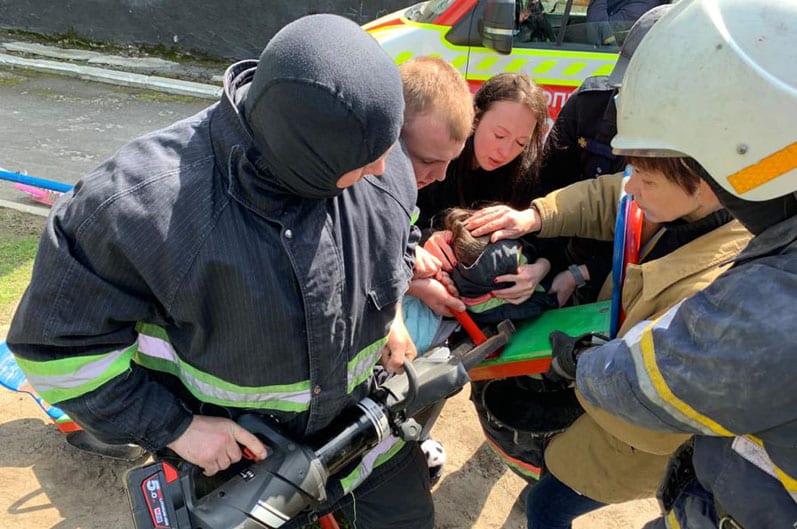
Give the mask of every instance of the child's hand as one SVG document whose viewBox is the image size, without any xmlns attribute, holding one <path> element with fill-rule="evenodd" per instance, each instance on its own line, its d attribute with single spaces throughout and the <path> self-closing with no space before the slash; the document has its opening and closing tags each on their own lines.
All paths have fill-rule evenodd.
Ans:
<svg viewBox="0 0 797 529">
<path fill-rule="evenodd" d="M 464 311 L 466 307 L 464 303 L 457 297 L 449 292 L 449 288 L 443 283 L 433 278 L 426 278 L 424 279 L 415 279 L 410 282 L 410 286 L 408 293 L 417 297 L 436 313 L 441 316 L 450 317 L 452 316 L 451 310 Z"/>
<path fill-rule="evenodd" d="M 454 281 L 448 273 L 444 271 L 440 271 L 435 275 L 435 279 L 437 279 L 446 289 L 450 295 L 458 298 L 459 294 L 458 290 Z"/>
</svg>

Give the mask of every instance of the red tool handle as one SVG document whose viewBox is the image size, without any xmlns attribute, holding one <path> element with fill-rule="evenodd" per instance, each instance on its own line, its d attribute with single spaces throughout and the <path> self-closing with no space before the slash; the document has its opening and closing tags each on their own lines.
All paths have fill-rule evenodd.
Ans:
<svg viewBox="0 0 797 529">
<path fill-rule="evenodd" d="M 467 312 L 461 311 L 457 311 L 452 309 L 451 312 L 469 336 L 475 345 L 479 345 L 485 342 L 487 338 L 481 330 L 475 323 Z"/>
<path fill-rule="evenodd" d="M 321 528 L 322 529 L 340 529 L 339 525 L 331 512 L 319 518 L 318 522 Z"/>
</svg>

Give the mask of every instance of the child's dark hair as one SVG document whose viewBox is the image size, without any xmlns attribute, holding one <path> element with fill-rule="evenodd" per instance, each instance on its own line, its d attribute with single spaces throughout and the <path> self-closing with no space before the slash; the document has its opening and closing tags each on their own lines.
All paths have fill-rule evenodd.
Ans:
<svg viewBox="0 0 797 529">
<path fill-rule="evenodd" d="M 490 235 L 486 235 L 475 238 L 465 226 L 466 221 L 476 211 L 462 208 L 451 208 L 445 211 L 444 220 L 444 229 L 448 230 L 452 232 L 452 236 L 450 244 L 457 261 L 465 266 L 471 266 L 484 251 L 486 247 L 490 244 Z"/>
</svg>

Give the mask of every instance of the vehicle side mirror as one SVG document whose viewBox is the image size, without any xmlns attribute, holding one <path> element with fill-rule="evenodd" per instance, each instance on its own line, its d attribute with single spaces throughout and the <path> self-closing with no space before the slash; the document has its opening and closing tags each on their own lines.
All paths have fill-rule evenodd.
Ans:
<svg viewBox="0 0 797 529">
<path fill-rule="evenodd" d="M 515 4 L 515 0 L 486 0 L 485 10 L 481 23 L 481 32 L 483 45 L 499 53 L 507 54 L 511 53 L 514 33 L 516 8 Z"/>
</svg>

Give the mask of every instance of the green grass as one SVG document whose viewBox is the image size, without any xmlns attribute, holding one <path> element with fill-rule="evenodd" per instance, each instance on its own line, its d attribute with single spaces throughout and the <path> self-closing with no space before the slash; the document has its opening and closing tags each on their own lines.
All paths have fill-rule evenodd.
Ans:
<svg viewBox="0 0 797 529">
<path fill-rule="evenodd" d="M 44 218 L 18 212 L 0 207 L 0 330 L 4 331 L 10 323 L 14 311 L 25 289 L 29 283 L 39 238 L 45 222 Z M 0 332 L 0 336 L 4 336 L 5 332 Z"/>
</svg>

